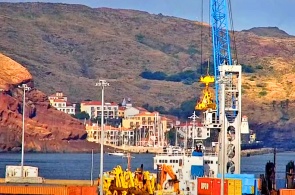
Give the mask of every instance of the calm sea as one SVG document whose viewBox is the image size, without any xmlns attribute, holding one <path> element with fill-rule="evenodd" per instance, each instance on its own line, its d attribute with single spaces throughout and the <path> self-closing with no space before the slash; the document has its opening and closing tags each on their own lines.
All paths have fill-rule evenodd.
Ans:
<svg viewBox="0 0 295 195">
<path fill-rule="evenodd" d="M 34 154 L 25 154 L 25 165 L 30 166 L 35 166 L 39 167 L 39 175 L 45 178 L 50 179 L 90 179 L 91 171 L 91 154 Z M 273 154 L 266 154 L 264 155 L 260 155 L 242 158 L 242 173 L 255 174 L 258 178 L 259 174 L 264 174 L 265 168 L 265 164 L 269 161 L 273 161 Z M 279 185 L 284 185 L 283 182 L 285 171 L 285 167 L 288 162 L 295 159 L 295 152 L 289 152 L 287 153 L 277 153 L 277 177 Z M 153 154 L 133 154 L 134 158 L 132 160 L 131 165 L 133 170 L 143 164 L 144 164 L 144 169 L 153 172 Z M 21 154 L 14 154 L 0 153 L 0 177 L 5 178 L 5 165 L 20 165 Z M 104 154 L 104 171 L 110 170 L 117 165 L 121 165 L 125 169 L 127 165 L 127 160 L 126 158 L 111 156 Z M 94 154 L 94 163 L 93 178 L 98 178 L 100 167 L 100 154 Z"/>
</svg>

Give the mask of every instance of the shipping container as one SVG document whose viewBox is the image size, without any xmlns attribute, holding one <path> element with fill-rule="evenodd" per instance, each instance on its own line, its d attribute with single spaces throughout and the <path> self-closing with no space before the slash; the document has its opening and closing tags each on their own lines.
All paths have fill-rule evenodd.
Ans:
<svg viewBox="0 0 295 195">
<path fill-rule="evenodd" d="M 282 195 L 295 195 L 295 189 L 280 189 L 280 190 L 279 194 Z"/>
<path fill-rule="evenodd" d="M 6 177 L 21 177 L 21 166 L 19 166 L 7 165 L 6 168 Z M 37 167 L 29 166 L 23 166 L 23 176 L 26 177 L 38 177 L 38 169 Z"/>
<path fill-rule="evenodd" d="M 242 181 L 238 179 L 227 179 L 228 183 L 228 195 L 241 195 L 242 193 Z"/>
<path fill-rule="evenodd" d="M 214 179 L 213 187 L 213 191 L 212 195 L 220 195 L 221 193 L 221 179 Z M 224 180 L 224 195 L 228 195 L 228 181 L 226 180 Z"/>
<path fill-rule="evenodd" d="M 82 186 L 82 195 L 98 195 L 98 187 L 96 186 Z"/>
<path fill-rule="evenodd" d="M 21 194 L 40 195 L 47 194 L 54 195 L 68 195 L 68 191 L 66 186 L 24 186 L 12 185 L 2 186 L 1 184 L 0 189 L 0 194 Z"/>
<path fill-rule="evenodd" d="M 68 186 L 68 195 L 82 195 L 82 187 L 80 186 Z"/>
<path fill-rule="evenodd" d="M 213 190 L 213 185 L 214 179 L 212 178 L 197 178 L 197 194 L 200 195 L 211 195 Z"/>
<path fill-rule="evenodd" d="M 242 193 L 245 194 L 255 194 L 256 188 L 255 190 L 256 185 L 256 181 L 255 176 L 254 174 L 226 174 L 223 176 L 227 179 L 240 179 L 242 182 Z M 217 177 L 220 178 L 221 176 L 221 174 L 217 174 Z"/>
<path fill-rule="evenodd" d="M 221 189 L 221 179 L 213 178 L 198 178 L 197 181 L 197 186 L 198 186 L 197 190 L 197 194 L 200 195 L 220 195 Z M 228 193 L 228 183 L 226 179 L 224 182 L 224 195 L 227 195 Z"/>
</svg>

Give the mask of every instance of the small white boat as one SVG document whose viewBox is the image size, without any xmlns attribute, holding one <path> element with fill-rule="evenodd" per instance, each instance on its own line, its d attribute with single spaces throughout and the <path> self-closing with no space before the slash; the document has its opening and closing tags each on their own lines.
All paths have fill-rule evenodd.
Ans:
<svg viewBox="0 0 295 195">
<path fill-rule="evenodd" d="M 114 152 L 112 153 L 108 153 L 108 155 L 115 156 L 122 156 L 126 155 L 122 152 Z"/>
</svg>

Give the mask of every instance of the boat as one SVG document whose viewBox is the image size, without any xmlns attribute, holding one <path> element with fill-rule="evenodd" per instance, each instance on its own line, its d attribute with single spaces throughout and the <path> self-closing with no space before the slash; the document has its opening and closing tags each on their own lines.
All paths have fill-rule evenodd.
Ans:
<svg viewBox="0 0 295 195">
<path fill-rule="evenodd" d="M 116 151 L 112 153 L 108 153 L 108 155 L 113 156 L 122 156 L 127 155 L 122 152 L 118 152 Z"/>
<path fill-rule="evenodd" d="M 153 164 L 154 168 L 158 172 L 165 166 L 169 166 L 171 170 L 170 175 L 175 175 L 179 180 L 179 188 L 183 191 L 190 191 L 186 189 L 192 189 L 195 184 L 196 178 L 203 177 L 212 177 L 216 178 L 218 170 L 218 157 L 217 153 L 213 152 L 205 151 L 201 145 L 197 145 L 194 150 L 188 149 L 181 149 L 181 151 L 179 147 L 169 147 L 163 148 L 163 152 L 159 153 L 155 155 Z M 170 176 L 170 178 L 163 182 L 167 182 L 173 176 Z"/>
</svg>

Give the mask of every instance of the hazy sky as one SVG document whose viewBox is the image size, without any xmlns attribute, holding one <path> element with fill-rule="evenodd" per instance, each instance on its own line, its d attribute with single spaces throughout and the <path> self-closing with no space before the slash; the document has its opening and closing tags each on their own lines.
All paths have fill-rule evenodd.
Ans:
<svg viewBox="0 0 295 195">
<path fill-rule="evenodd" d="M 295 0 L 232 0 L 232 4 L 234 24 L 234 29 L 239 30 L 248 29 L 254 27 L 276 26 L 290 34 L 295 35 L 295 12 L 293 11 L 295 7 Z M 48 0 L 46 1 L 40 0 L 37 2 L 46 2 L 78 4 L 83 4 L 92 7 L 106 7 L 113 8 L 132 9 L 145 11 L 156 14 L 161 13 L 165 15 L 174 16 L 194 20 L 201 20 L 201 0 Z M 204 0 L 204 20 L 208 22 L 208 4 L 209 0 Z M 7 1 L 0 0 L 0 2 L 27 2 L 29 1 L 13 0 L 5 0 Z M 34 1 L 36 0 L 29 0 Z"/>
</svg>

